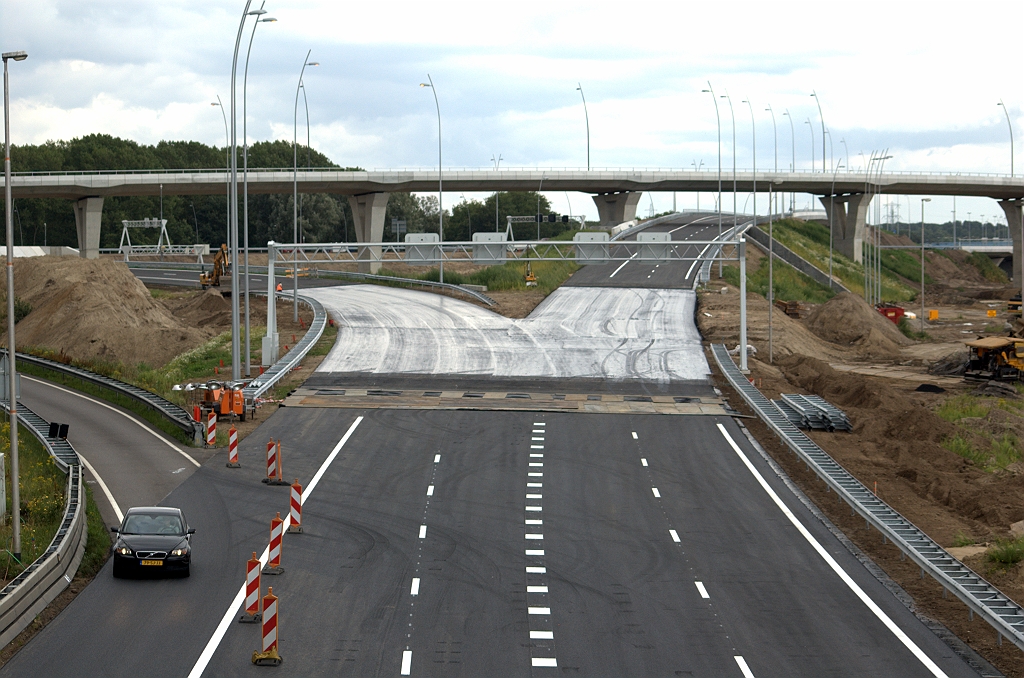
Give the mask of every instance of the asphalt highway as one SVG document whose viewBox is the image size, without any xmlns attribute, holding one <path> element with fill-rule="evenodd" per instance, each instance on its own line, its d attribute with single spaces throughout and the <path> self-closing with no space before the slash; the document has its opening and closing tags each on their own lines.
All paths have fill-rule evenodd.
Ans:
<svg viewBox="0 0 1024 678">
<path fill-rule="evenodd" d="M 287 508 L 287 489 L 262 485 L 264 442 L 269 435 L 283 440 L 285 476 L 309 481 L 360 414 L 365 416 L 305 501 L 304 534 L 284 536 L 283 575 L 263 578 L 280 598 L 280 675 L 431 676 L 537 675 L 852 676 L 975 675 L 872 576 L 791 494 L 729 418 L 607 415 L 284 408 L 242 444 L 242 469 L 226 469 L 220 457 L 208 461 L 163 501 L 182 508 L 198 529 L 190 580 L 113 580 L 108 568 L 0 672 L 4 676 L 240 675 L 260 672 L 249 660 L 259 644 L 259 628 L 229 621 L 220 642 L 210 643 L 243 582 L 245 559 L 266 547 L 270 517 Z M 782 501 L 800 528 L 779 508 L 751 468 Z M 878 608 L 875 614 L 823 554 Z M 886 626 L 886 619 L 906 636 L 904 642 Z M 738 445 L 748 463 L 732 448 L 724 433 Z M 941 673 L 930 672 L 915 651 Z"/>
</svg>

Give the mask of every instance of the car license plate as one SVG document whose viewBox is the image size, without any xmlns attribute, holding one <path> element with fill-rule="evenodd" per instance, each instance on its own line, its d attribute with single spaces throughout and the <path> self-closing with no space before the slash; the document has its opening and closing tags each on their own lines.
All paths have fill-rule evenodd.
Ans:
<svg viewBox="0 0 1024 678">
<path fill-rule="evenodd" d="M 164 561 L 160 560 L 141 560 L 140 563 L 143 566 L 162 566 Z"/>
</svg>

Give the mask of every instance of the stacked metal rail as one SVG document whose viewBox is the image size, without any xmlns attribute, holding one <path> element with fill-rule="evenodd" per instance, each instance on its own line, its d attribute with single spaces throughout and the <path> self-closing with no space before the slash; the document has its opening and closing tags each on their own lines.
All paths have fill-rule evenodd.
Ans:
<svg viewBox="0 0 1024 678">
<path fill-rule="evenodd" d="M 809 396 L 798 394 L 781 394 L 781 400 L 771 401 L 793 423 L 800 428 L 831 431 L 840 430 L 849 431 L 853 428 L 846 414 L 818 396 Z"/>
<path fill-rule="evenodd" d="M 64 517 L 54 537 L 45 552 L 0 591 L 0 647 L 6 645 L 25 629 L 50 602 L 69 585 L 84 555 L 87 535 L 86 522 L 85 492 L 79 458 L 67 440 L 49 438 L 49 423 L 19 403 L 18 418 L 44 445 L 57 464 L 68 475 Z M 0 407 L 9 412 L 9 403 L 0 400 Z"/>
<path fill-rule="evenodd" d="M 314 313 L 314 317 L 307 332 L 284 357 L 280 359 L 260 376 L 243 389 L 244 396 L 247 401 L 251 401 L 261 396 L 275 384 L 297 366 L 310 350 L 321 338 L 327 323 L 327 315 L 326 311 L 320 302 L 313 298 L 299 295 L 298 300 L 310 307 Z M 292 299 L 291 295 L 285 292 L 277 293 L 277 299 L 288 300 Z"/>
<path fill-rule="evenodd" d="M 797 428 L 741 374 L 723 344 L 712 344 L 712 351 L 717 364 L 732 386 L 764 422 L 832 489 L 871 525 L 877 529 L 920 567 L 922 573 L 927 572 L 946 589 L 966 604 L 971 612 L 979 615 L 997 631 L 999 643 L 1004 636 L 1024 651 L 1024 609 L 945 551 L 941 546 L 880 499 L 841 466 Z"/>
<path fill-rule="evenodd" d="M 108 389 L 142 404 L 160 413 L 175 426 L 197 441 L 202 441 L 203 429 L 202 424 L 194 420 L 186 410 L 156 394 L 118 380 L 98 374 L 86 369 L 69 365 L 56 361 L 18 352 L 16 356 L 18 362 L 23 362 L 75 377 L 89 383 Z M 0 349 L 0 355 L 6 356 L 6 349 Z"/>
</svg>

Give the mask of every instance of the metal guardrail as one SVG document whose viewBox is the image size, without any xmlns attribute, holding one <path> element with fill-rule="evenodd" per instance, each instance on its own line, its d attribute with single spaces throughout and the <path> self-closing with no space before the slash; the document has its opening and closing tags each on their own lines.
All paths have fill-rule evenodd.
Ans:
<svg viewBox="0 0 1024 678">
<path fill-rule="evenodd" d="M 157 412 L 197 442 L 201 442 L 203 438 L 203 424 L 196 422 L 186 410 L 156 394 L 118 380 L 98 374 L 86 369 L 72 366 L 56 361 L 18 352 L 16 356 L 16 360 L 74 377 L 125 396 Z M 6 349 L 0 349 L 0 356 L 6 356 Z"/>
<path fill-rule="evenodd" d="M 979 615 L 997 631 L 999 642 L 1004 636 L 1024 651 L 1024 609 L 947 552 L 937 543 L 880 499 L 797 428 L 763 395 L 741 373 L 722 344 L 712 344 L 712 351 L 717 364 L 732 385 L 755 412 L 820 478 L 858 513 L 920 567 L 922 575 L 926 572 L 965 603 L 971 612 Z"/>
<path fill-rule="evenodd" d="M 44 553 L 0 591 L 0 647 L 5 646 L 27 627 L 46 606 L 69 585 L 84 555 L 87 539 L 85 493 L 81 468 L 77 454 L 66 440 L 48 438 L 49 423 L 19 403 L 18 419 L 41 441 L 57 464 L 68 476 L 64 517 L 53 539 Z M 9 403 L 0 401 L 4 410 L 9 411 Z"/>
<path fill-rule="evenodd" d="M 250 382 L 243 390 L 243 394 L 246 400 L 254 400 L 262 395 L 287 374 L 304 358 L 309 351 L 320 339 L 327 324 L 327 313 L 322 304 L 314 298 L 299 295 L 298 300 L 310 307 L 314 313 L 314 317 L 307 332 L 285 356 L 280 359 L 260 376 Z M 292 300 L 293 296 L 286 292 L 278 292 L 276 298 L 287 301 Z"/>
</svg>

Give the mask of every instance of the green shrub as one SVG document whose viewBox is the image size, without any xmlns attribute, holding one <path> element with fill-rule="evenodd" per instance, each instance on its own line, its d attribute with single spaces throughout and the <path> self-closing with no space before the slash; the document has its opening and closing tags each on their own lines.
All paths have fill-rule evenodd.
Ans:
<svg viewBox="0 0 1024 678">
<path fill-rule="evenodd" d="M 1024 559 L 1024 538 L 1017 538 L 1019 539 L 1000 540 L 992 547 L 987 551 L 986 556 L 987 560 L 991 562 L 1006 566 L 1013 565 Z"/>
<path fill-rule="evenodd" d="M 16 325 L 25 317 L 30 314 L 32 309 L 29 303 L 15 296 L 14 309 L 14 316 Z M 0 309 L 0 321 L 6 323 L 7 315 L 7 299 L 5 295 L 0 301 L 1 308 Z"/>
</svg>

